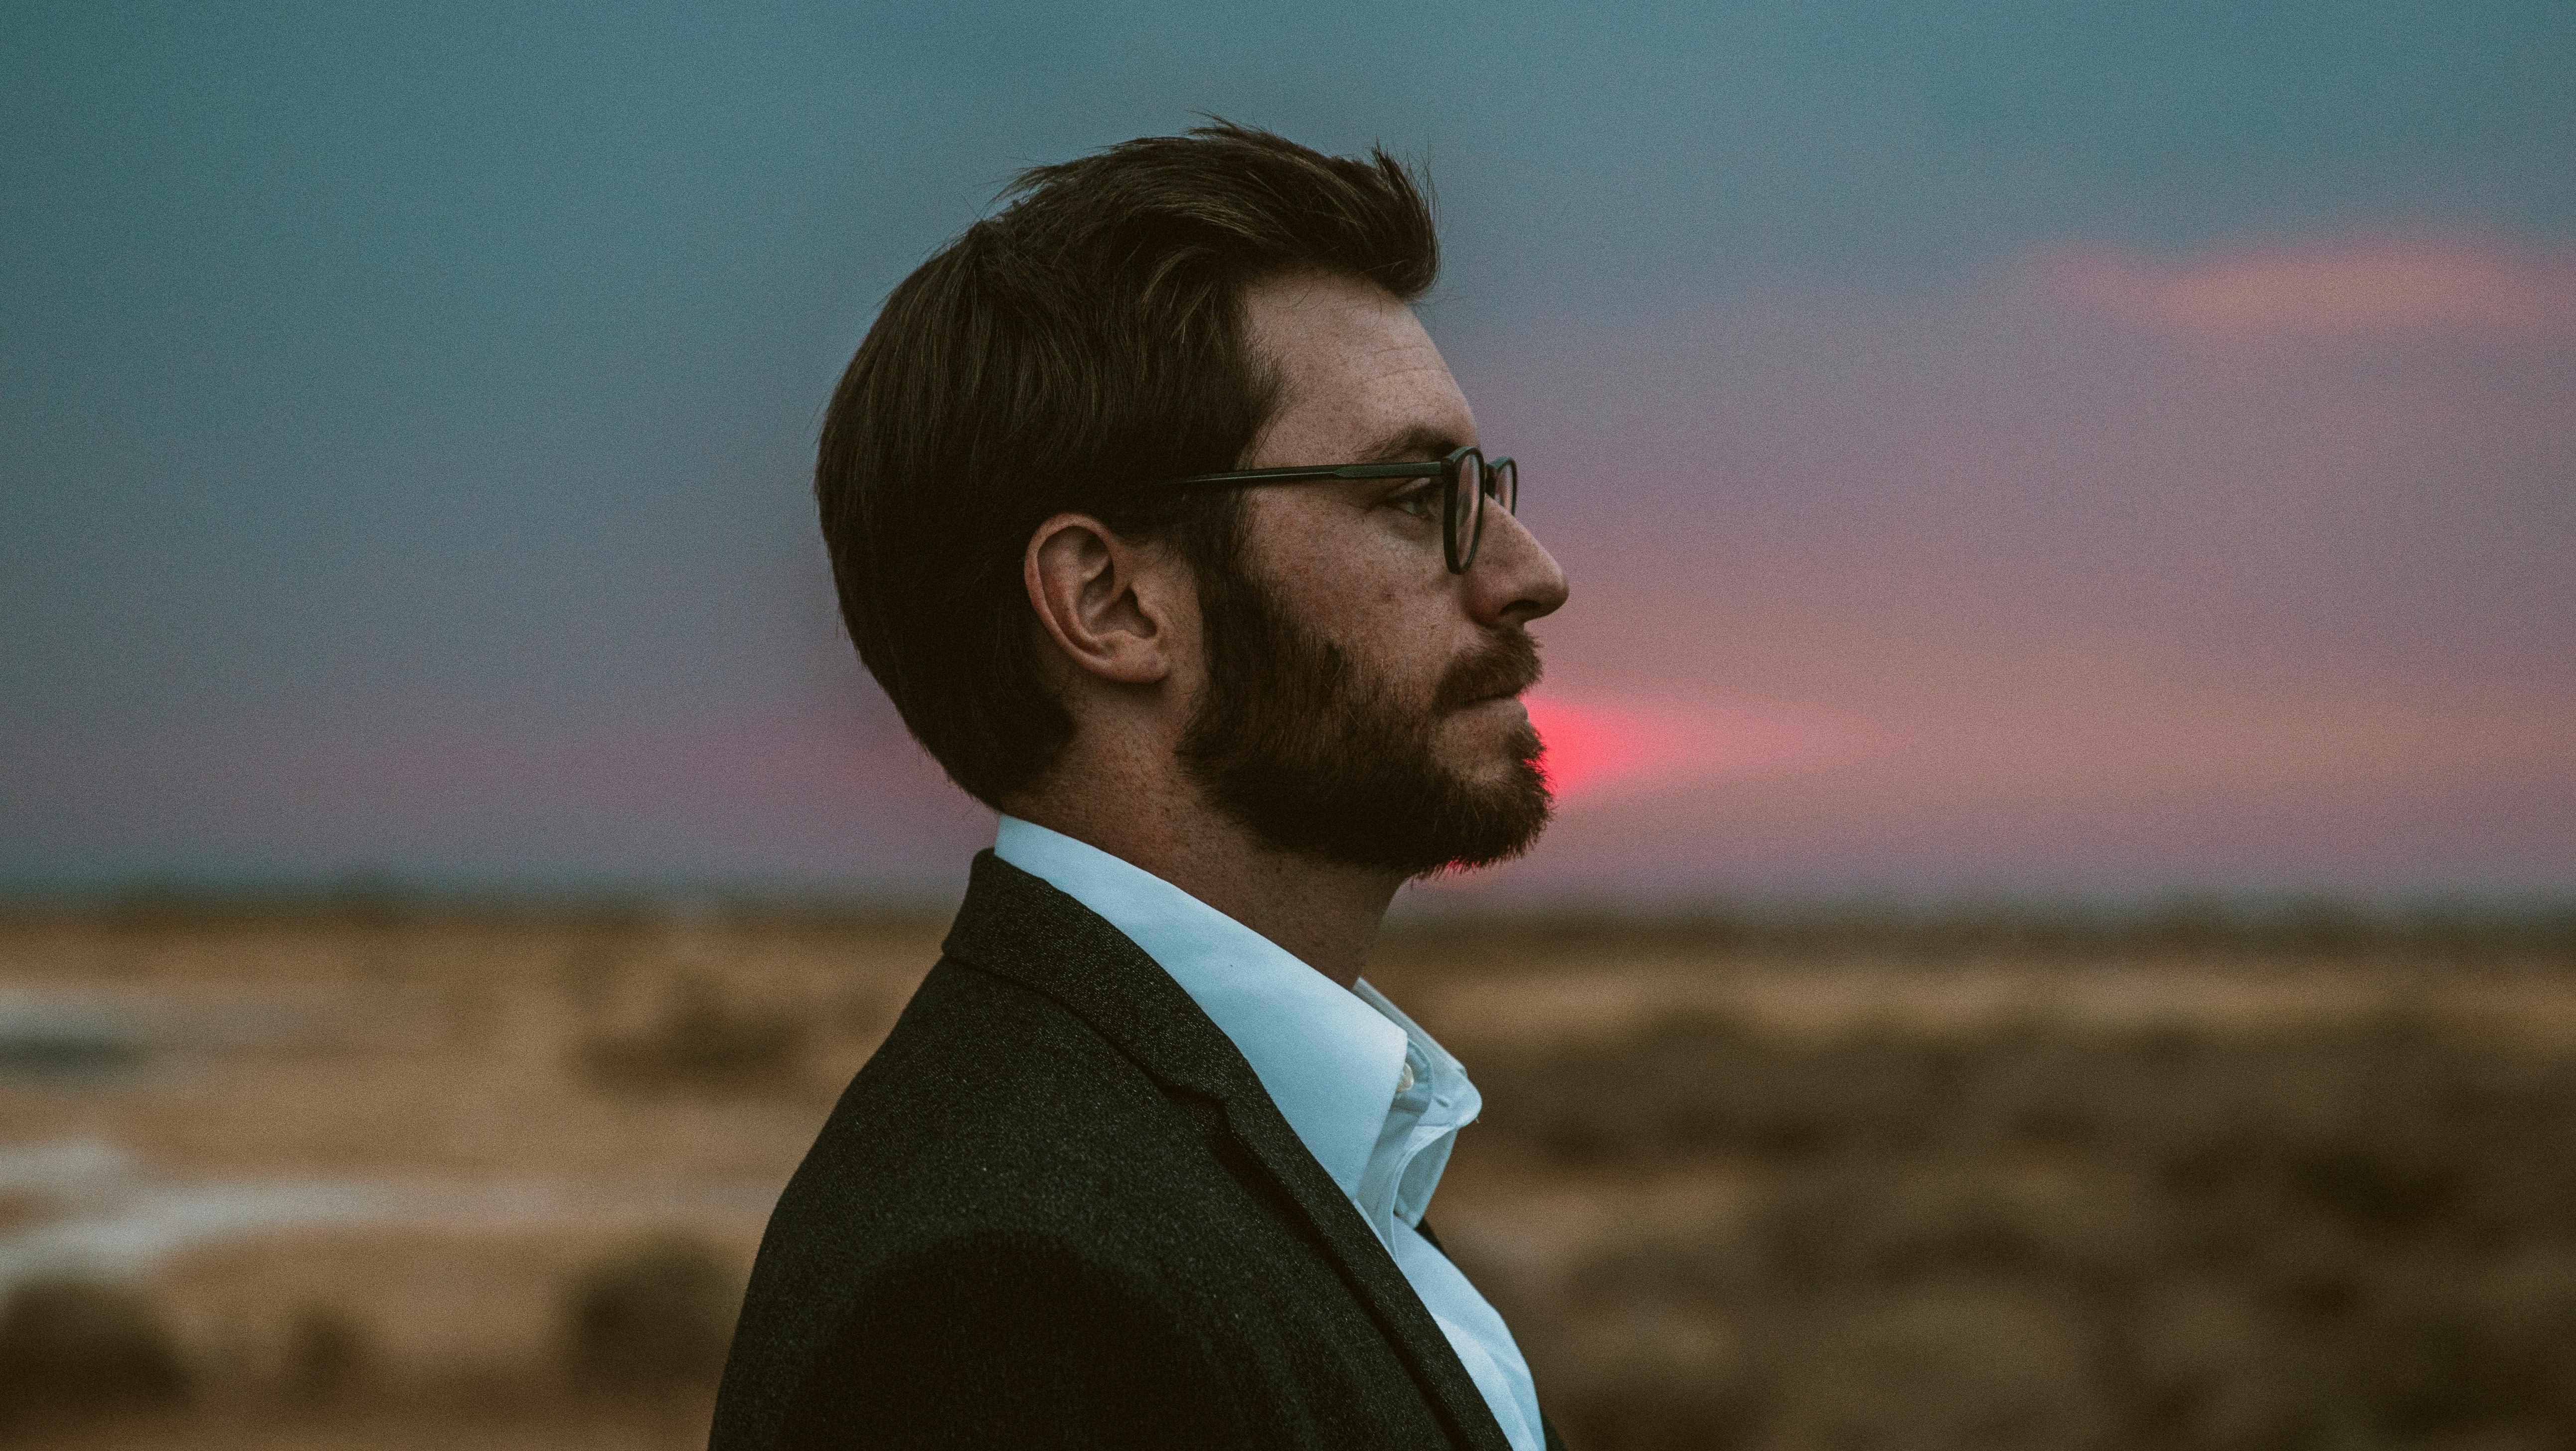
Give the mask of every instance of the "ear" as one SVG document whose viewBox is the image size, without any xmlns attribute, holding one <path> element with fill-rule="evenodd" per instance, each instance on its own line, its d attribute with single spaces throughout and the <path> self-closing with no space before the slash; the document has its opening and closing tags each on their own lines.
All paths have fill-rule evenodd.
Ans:
<svg viewBox="0 0 2576 1451">
<path fill-rule="evenodd" d="M 1050 518 L 1033 532 L 1023 558 L 1024 585 L 1033 609 L 1057 647 L 1074 666 L 1104 680 L 1124 684 L 1153 684 L 1170 674 L 1175 574 L 1174 562 L 1163 551 L 1127 542 L 1091 516 L 1067 513 Z"/>
</svg>

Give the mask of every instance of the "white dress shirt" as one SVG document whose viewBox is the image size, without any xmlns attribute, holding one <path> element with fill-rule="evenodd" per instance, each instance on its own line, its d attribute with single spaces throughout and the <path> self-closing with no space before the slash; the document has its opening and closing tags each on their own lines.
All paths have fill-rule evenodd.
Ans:
<svg viewBox="0 0 2576 1451">
<path fill-rule="evenodd" d="M 994 849 L 998 858 L 1051 884 L 1109 922 L 1159 964 L 1237 1046 L 1300 1141 L 1351 1199 L 1455 1350 L 1516 1451 L 1543 1451 L 1539 1410 L 1526 1362 L 1500 1316 L 1466 1278 L 1417 1231 L 1460 1128 L 1477 1117 L 1482 1099 L 1458 1062 L 1363 979 L 1349 991 L 1251 929 L 1130 863 L 1055 831 L 1004 815 Z"/>
</svg>

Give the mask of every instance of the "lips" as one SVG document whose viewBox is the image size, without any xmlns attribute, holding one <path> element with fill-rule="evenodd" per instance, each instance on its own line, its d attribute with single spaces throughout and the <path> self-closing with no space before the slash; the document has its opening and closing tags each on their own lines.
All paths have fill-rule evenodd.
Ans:
<svg viewBox="0 0 2576 1451">
<path fill-rule="evenodd" d="M 1536 643 L 1526 632 L 1514 629 L 1498 635 L 1493 644 L 1455 663 L 1444 675 L 1435 697 L 1435 709 L 1443 713 L 1461 710 L 1492 701 L 1512 699 L 1536 685 L 1542 674 Z"/>
</svg>

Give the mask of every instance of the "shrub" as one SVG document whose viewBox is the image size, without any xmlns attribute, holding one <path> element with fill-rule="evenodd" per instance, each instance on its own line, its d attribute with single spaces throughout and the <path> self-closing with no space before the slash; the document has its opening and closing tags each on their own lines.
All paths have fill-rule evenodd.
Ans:
<svg viewBox="0 0 2576 1451">
<path fill-rule="evenodd" d="M 334 1307 L 309 1305 L 297 1317 L 290 1332 L 285 1369 L 286 1389 L 294 1399 L 316 1405 L 335 1405 L 349 1400 L 364 1386 L 369 1370 L 366 1340 L 358 1325 Z"/>
<path fill-rule="evenodd" d="M 805 1037 L 803 1024 L 783 1012 L 758 1012 L 729 1002 L 717 985 L 692 977 L 680 983 L 659 1019 L 643 1035 L 595 1041 L 587 1049 L 587 1063 L 594 1077 L 623 1088 L 745 1088 L 792 1080 Z"/>
<path fill-rule="evenodd" d="M 82 1417 L 164 1409 L 184 1402 L 190 1379 L 174 1341 L 147 1297 L 127 1288 L 77 1278 L 22 1283 L 0 1311 L 0 1423 Z"/>
<path fill-rule="evenodd" d="M 701 1386 L 720 1374 L 739 1307 L 741 1287 L 728 1261 L 709 1246 L 689 1238 L 670 1236 L 600 1260 L 579 1277 L 569 1294 L 565 1346 L 569 1367 L 578 1381 L 598 1388 L 629 1392 L 656 1387 Z"/>
</svg>

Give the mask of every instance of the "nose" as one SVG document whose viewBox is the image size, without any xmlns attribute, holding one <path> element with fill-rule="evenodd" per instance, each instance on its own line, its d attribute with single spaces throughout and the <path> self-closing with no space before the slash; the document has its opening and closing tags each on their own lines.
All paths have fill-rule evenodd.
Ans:
<svg viewBox="0 0 2576 1451">
<path fill-rule="evenodd" d="M 1500 507 L 1487 507 L 1480 542 L 1464 580 L 1471 614 L 1483 626 L 1519 626 L 1557 611 L 1568 598 L 1569 585 L 1562 567 L 1518 518 Z"/>
</svg>

